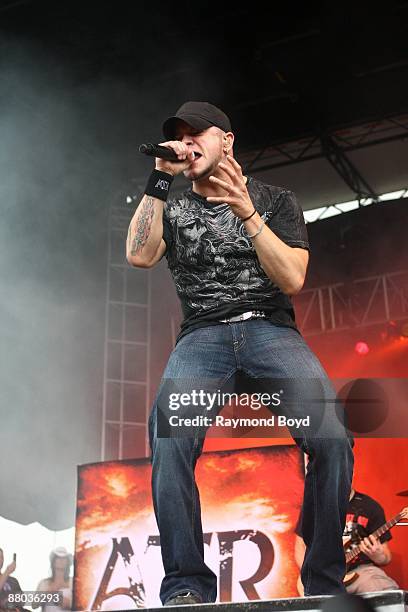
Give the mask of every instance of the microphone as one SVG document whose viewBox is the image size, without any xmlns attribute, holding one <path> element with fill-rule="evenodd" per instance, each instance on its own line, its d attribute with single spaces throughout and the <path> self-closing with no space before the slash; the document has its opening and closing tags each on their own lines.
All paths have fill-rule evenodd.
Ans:
<svg viewBox="0 0 408 612">
<path fill-rule="evenodd" d="M 170 161 L 182 161 L 177 158 L 177 154 L 173 150 L 168 147 L 163 146 L 156 144 L 150 143 L 146 143 L 139 146 L 139 152 L 149 156 L 155 157 Z"/>
</svg>

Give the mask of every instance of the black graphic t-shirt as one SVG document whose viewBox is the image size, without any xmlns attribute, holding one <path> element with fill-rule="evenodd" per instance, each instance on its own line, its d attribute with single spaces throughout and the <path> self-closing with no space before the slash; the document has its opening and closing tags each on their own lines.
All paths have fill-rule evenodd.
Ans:
<svg viewBox="0 0 408 612">
<path fill-rule="evenodd" d="M 254 247 L 246 232 L 244 224 L 234 214 L 228 204 L 215 205 L 189 189 L 178 197 L 167 201 L 164 208 L 163 225 L 163 238 L 166 243 L 166 257 L 181 303 L 184 316 L 178 340 L 188 332 L 198 327 L 220 323 L 220 319 L 230 317 L 251 310 L 260 310 L 266 312 L 270 320 L 277 324 L 296 328 L 294 312 L 291 300 L 267 277 L 260 264 Z M 307 233 L 302 210 L 292 192 L 282 188 L 269 185 L 248 176 L 247 189 L 255 208 L 271 230 L 283 241 L 291 247 L 309 248 Z"/>
<path fill-rule="evenodd" d="M 351 536 L 351 542 L 356 545 L 365 537 L 371 534 L 386 522 L 384 511 L 380 504 L 367 495 L 357 492 L 355 492 L 353 497 L 348 506 L 344 536 Z M 354 567 L 362 564 L 373 563 L 366 554 L 360 553 L 357 559 L 351 563 L 350 567 Z M 391 533 L 388 531 L 380 537 L 380 542 L 385 542 L 392 539 Z"/>
</svg>

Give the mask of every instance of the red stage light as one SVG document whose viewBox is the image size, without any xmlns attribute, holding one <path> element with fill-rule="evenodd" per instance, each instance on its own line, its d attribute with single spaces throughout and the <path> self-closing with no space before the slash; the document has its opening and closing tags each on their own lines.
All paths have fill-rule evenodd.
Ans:
<svg viewBox="0 0 408 612">
<path fill-rule="evenodd" d="M 357 342 L 354 348 L 355 352 L 360 355 L 366 355 L 369 351 L 370 350 L 368 345 L 366 342 L 360 341 L 358 342 Z"/>
</svg>

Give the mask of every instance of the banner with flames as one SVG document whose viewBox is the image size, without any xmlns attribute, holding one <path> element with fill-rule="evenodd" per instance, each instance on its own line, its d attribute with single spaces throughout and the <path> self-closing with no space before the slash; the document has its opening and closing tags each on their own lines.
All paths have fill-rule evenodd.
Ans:
<svg viewBox="0 0 408 612">
<path fill-rule="evenodd" d="M 303 457 L 295 445 L 203 453 L 198 463 L 196 471 L 201 498 L 206 562 L 218 576 L 218 602 L 241 601 L 297 596 L 296 584 L 298 572 L 294 559 L 294 530 L 302 502 L 304 477 Z M 160 606 L 159 591 L 163 573 L 160 551 L 160 539 L 153 511 L 150 487 L 151 467 L 148 459 L 97 463 L 79 467 L 76 536 L 74 594 L 74 610 L 125 610 Z"/>
</svg>

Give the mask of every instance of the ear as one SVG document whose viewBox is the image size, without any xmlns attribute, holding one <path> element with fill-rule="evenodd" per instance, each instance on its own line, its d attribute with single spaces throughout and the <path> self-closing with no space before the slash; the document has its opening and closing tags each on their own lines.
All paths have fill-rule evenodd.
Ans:
<svg viewBox="0 0 408 612">
<path fill-rule="evenodd" d="M 234 134 L 231 132 L 227 132 L 223 134 L 223 147 L 224 153 L 230 153 L 231 150 L 233 146 L 234 140 Z"/>
</svg>

